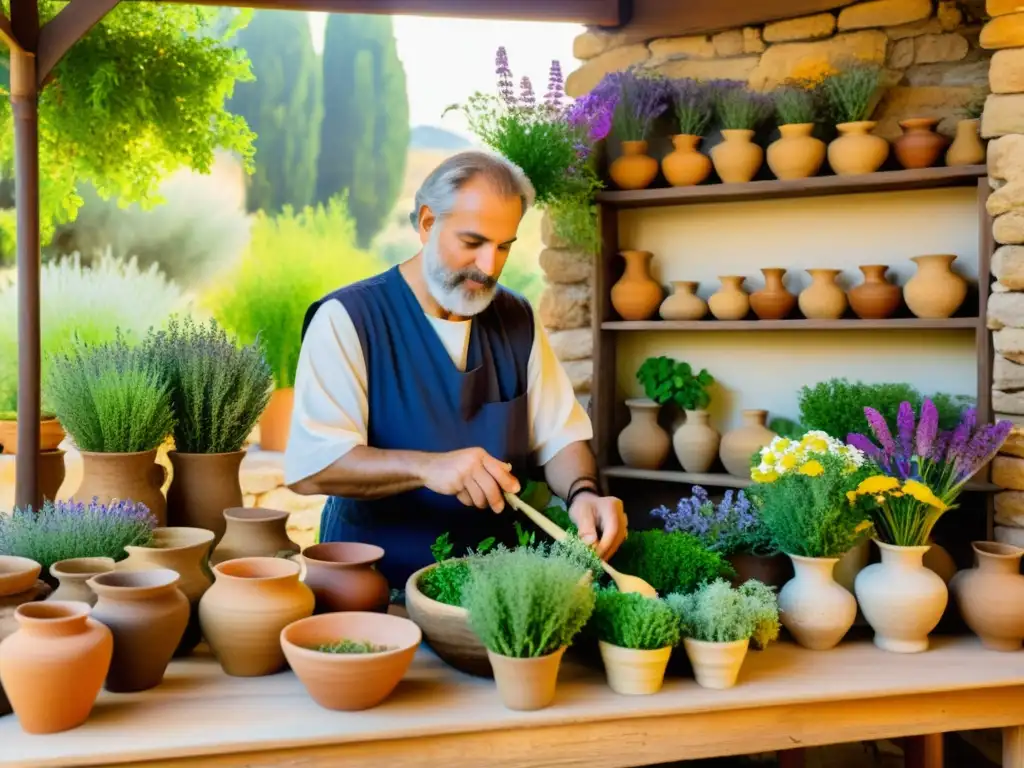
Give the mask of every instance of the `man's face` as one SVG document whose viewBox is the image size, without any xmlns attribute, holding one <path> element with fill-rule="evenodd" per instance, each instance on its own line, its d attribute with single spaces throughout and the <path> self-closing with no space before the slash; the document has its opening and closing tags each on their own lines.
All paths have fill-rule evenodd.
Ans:
<svg viewBox="0 0 1024 768">
<path fill-rule="evenodd" d="M 492 301 L 497 289 L 497 282 L 509 253 L 522 217 L 522 204 L 519 197 L 500 195 L 483 179 L 473 179 L 460 189 L 451 215 L 439 220 L 429 211 L 421 216 L 420 233 L 423 250 L 424 275 L 429 290 L 435 301 L 448 312 L 463 317 L 473 316 L 484 310 Z"/>
</svg>

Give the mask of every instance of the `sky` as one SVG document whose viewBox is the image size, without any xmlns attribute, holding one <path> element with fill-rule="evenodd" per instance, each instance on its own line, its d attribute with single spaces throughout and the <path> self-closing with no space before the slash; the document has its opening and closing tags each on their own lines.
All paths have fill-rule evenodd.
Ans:
<svg viewBox="0 0 1024 768">
<path fill-rule="evenodd" d="M 468 136 L 465 120 L 460 114 L 451 113 L 442 120 L 441 114 L 447 106 L 463 101 L 475 91 L 495 92 L 494 55 L 500 45 L 506 46 L 513 75 L 517 82 L 524 74 L 531 78 L 536 92 L 543 94 L 546 89 L 548 72 L 552 59 L 558 59 L 566 76 L 579 64 L 572 54 L 573 41 L 585 28 L 577 24 L 403 16 L 394 16 L 397 49 L 406 69 L 411 125 L 429 125 L 440 126 Z M 311 14 L 314 44 L 320 50 L 326 14 Z"/>
</svg>

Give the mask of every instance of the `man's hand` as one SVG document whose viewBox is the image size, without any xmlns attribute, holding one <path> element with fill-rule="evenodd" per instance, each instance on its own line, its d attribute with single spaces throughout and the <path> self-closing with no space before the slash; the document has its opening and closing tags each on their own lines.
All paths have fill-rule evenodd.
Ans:
<svg viewBox="0 0 1024 768">
<path fill-rule="evenodd" d="M 580 539 L 590 545 L 596 544 L 596 553 L 604 560 L 608 560 L 618 549 L 627 536 L 627 520 L 621 499 L 613 497 L 603 497 L 591 492 L 585 492 L 577 495 L 568 511 L 569 517 L 577 527 Z"/>
<path fill-rule="evenodd" d="M 511 474 L 511 465 L 501 462 L 480 448 L 470 448 L 439 454 L 432 454 L 420 470 L 423 486 L 442 495 L 456 496 L 463 504 L 481 509 L 491 508 L 495 513 L 500 513 L 505 507 L 503 492 L 516 493 L 520 491 L 519 481 Z"/>
</svg>

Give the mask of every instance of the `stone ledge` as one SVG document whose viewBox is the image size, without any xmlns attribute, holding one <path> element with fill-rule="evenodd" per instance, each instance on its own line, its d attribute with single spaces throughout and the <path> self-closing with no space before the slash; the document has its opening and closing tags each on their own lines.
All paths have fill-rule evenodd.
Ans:
<svg viewBox="0 0 1024 768">
<path fill-rule="evenodd" d="M 838 18 L 838 27 L 840 31 L 869 28 L 897 26 L 926 19 L 932 14 L 932 0 L 871 0 L 845 8 L 841 11 Z"/>
<path fill-rule="evenodd" d="M 980 47 L 991 50 L 1014 48 L 1024 46 L 1024 12 L 1018 12 L 993 18 L 983 27 L 980 37 Z"/>
</svg>

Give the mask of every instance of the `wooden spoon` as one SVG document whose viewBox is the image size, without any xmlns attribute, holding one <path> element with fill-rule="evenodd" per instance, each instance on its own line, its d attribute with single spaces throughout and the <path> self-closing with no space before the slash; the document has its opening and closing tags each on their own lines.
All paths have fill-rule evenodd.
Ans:
<svg viewBox="0 0 1024 768">
<path fill-rule="evenodd" d="M 523 513 L 540 528 L 557 541 L 564 541 L 569 535 L 545 515 L 536 510 L 517 496 L 506 492 L 504 496 L 509 504 Z M 658 592 L 644 580 L 631 575 L 623 574 L 602 560 L 601 565 L 603 569 L 613 580 L 620 592 L 627 593 L 638 593 L 651 598 L 658 598 Z"/>
</svg>

